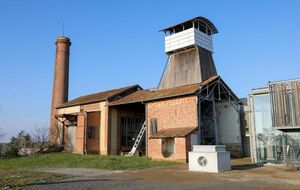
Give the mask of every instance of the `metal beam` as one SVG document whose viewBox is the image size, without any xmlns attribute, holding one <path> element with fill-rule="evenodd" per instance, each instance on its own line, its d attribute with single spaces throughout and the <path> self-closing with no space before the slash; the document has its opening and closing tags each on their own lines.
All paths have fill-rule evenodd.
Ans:
<svg viewBox="0 0 300 190">
<path fill-rule="evenodd" d="M 198 107 L 197 105 L 198 111 L 198 143 L 199 145 L 203 144 L 203 130 L 202 121 L 201 123 L 202 119 L 201 104 L 202 100 L 201 102 L 201 97 L 200 92 L 197 94 L 198 98 Z"/>
<path fill-rule="evenodd" d="M 219 145 L 218 130 L 217 119 L 216 110 L 216 106 L 214 96 L 212 100 L 213 108 L 213 117 L 214 121 L 215 135 L 215 144 L 218 145 Z"/>
</svg>

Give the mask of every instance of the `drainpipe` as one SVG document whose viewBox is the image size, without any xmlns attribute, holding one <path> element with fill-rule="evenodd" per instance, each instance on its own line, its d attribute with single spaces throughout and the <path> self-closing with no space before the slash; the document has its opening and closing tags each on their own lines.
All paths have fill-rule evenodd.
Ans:
<svg viewBox="0 0 300 190">
<path fill-rule="evenodd" d="M 87 149 L 86 142 L 87 140 L 86 135 L 87 131 L 86 133 L 87 129 L 87 112 L 85 111 L 82 112 L 84 116 L 84 148 L 83 146 L 84 150 L 83 149 L 84 152 L 82 153 L 87 154 Z"/>
</svg>

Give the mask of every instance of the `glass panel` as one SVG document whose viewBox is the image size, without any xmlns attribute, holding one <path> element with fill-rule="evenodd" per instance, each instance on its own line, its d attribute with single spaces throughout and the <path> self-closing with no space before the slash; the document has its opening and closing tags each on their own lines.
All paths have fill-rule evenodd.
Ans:
<svg viewBox="0 0 300 190">
<path fill-rule="evenodd" d="M 256 134 L 257 153 L 257 157 L 258 163 L 271 162 L 277 162 L 283 160 L 282 134 L 281 132 L 272 128 L 271 109 L 270 103 L 270 99 L 268 94 L 264 95 L 258 95 L 254 96 L 253 100 L 254 104 L 254 119 Z"/>
<path fill-rule="evenodd" d="M 289 162 L 291 164 L 296 164 L 298 167 L 300 164 L 300 133 L 298 132 L 289 132 L 285 133 L 286 142 L 287 148 L 286 146 L 287 152 L 287 162 Z"/>
<path fill-rule="evenodd" d="M 268 94 L 264 95 L 258 95 L 254 96 L 253 100 L 254 104 L 254 121 L 256 133 L 257 158 L 258 163 L 280 163 L 295 164 L 300 165 L 300 131 L 290 132 L 282 132 L 272 128 L 271 111 L 270 99 Z M 293 123 L 295 123 L 294 115 L 291 116 Z M 288 97 L 290 102 L 292 98 L 290 94 Z M 292 104 L 289 104 L 290 108 L 293 112 Z"/>
</svg>

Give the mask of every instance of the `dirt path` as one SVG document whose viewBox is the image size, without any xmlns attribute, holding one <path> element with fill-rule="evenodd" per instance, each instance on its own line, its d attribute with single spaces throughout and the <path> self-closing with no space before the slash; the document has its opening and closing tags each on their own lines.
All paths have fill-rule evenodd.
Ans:
<svg viewBox="0 0 300 190">
<path fill-rule="evenodd" d="M 101 176 L 115 173 L 119 173 L 122 171 L 112 171 L 100 169 L 79 168 L 43 168 L 41 169 L 36 169 L 35 171 L 52 173 L 67 174 L 65 175 L 79 176 L 90 177 Z"/>
<path fill-rule="evenodd" d="M 39 170 L 41 171 L 61 173 L 78 176 L 86 176 L 84 177 L 78 177 L 51 183 L 31 186 L 24 188 L 27 189 L 41 189 L 48 190 L 58 188 L 74 190 L 72 189 L 113 189 L 132 190 L 137 189 L 150 190 L 161 189 L 184 190 L 196 190 L 200 189 L 211 190 L 233 190 L 231 189 L 252 190 L 254 189 L 259 190 L 269 189 L 278 190 L 300 190 L 300 172 L 292 172 L 286 168 L 276 166 L 258 166 L 250 164 L 248 159 L 238 159 L 232 161 L 232 170 L 217 174 L 213 173 L 189 172 L 188 169 L 187 164 L 182 164 L 174 166 L 139 170 L 134 170 L 119 172 L 115 172 L 95 169 L 73 168 L 47 169 Z"/>
</svg>

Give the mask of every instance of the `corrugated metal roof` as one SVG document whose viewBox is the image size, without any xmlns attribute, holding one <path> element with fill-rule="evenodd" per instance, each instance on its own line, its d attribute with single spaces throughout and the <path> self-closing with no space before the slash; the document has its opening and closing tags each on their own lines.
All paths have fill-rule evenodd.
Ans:
<svg viewBox="0 0 300 190">
<path fill-rule="evenodd" d="M 110 90 L 93 94 L 85 95 L 86 96 L 81 96 L 77 98 L 70 101 L 64 103 L 59 106 L 59 108 L 69 107 L 72 106 L 86 104 L 90 103 L 103 101 L 123 93 L 129 90 L 136 89 L 140 89 L 142 88 L 138 85 L 131 85 L 133 86 L 129 86 L 121 88 Z"/>
<path fill-rule="evenodd" d="M 148 90 L 139 90 L 133 93 L 119 99 L 115 101 L 110 102 L 109 105 L 110 106 L 126 104 L 133 103 L 150 101 L 162 99 L 175 97 L 188 95 L 196 93 L 201 87 L 206 85 L 220 78 L 219 76 L 213 76 L 201 83 L 197 83 L 188 85 L 171 88 L 152 91 Z"/>
<path fill-rule="evenodd" d="M 159 131 L 155 134 L 149 137 L 153 139 L 158 138 L 169 138 L 180 137 L 184 137 L 189 134 L 193 132 L 197 129 L 197 126 L 193 126 L 195 127 L 190 127 L 174 128 L 166 128 Z"/>
</svg>

